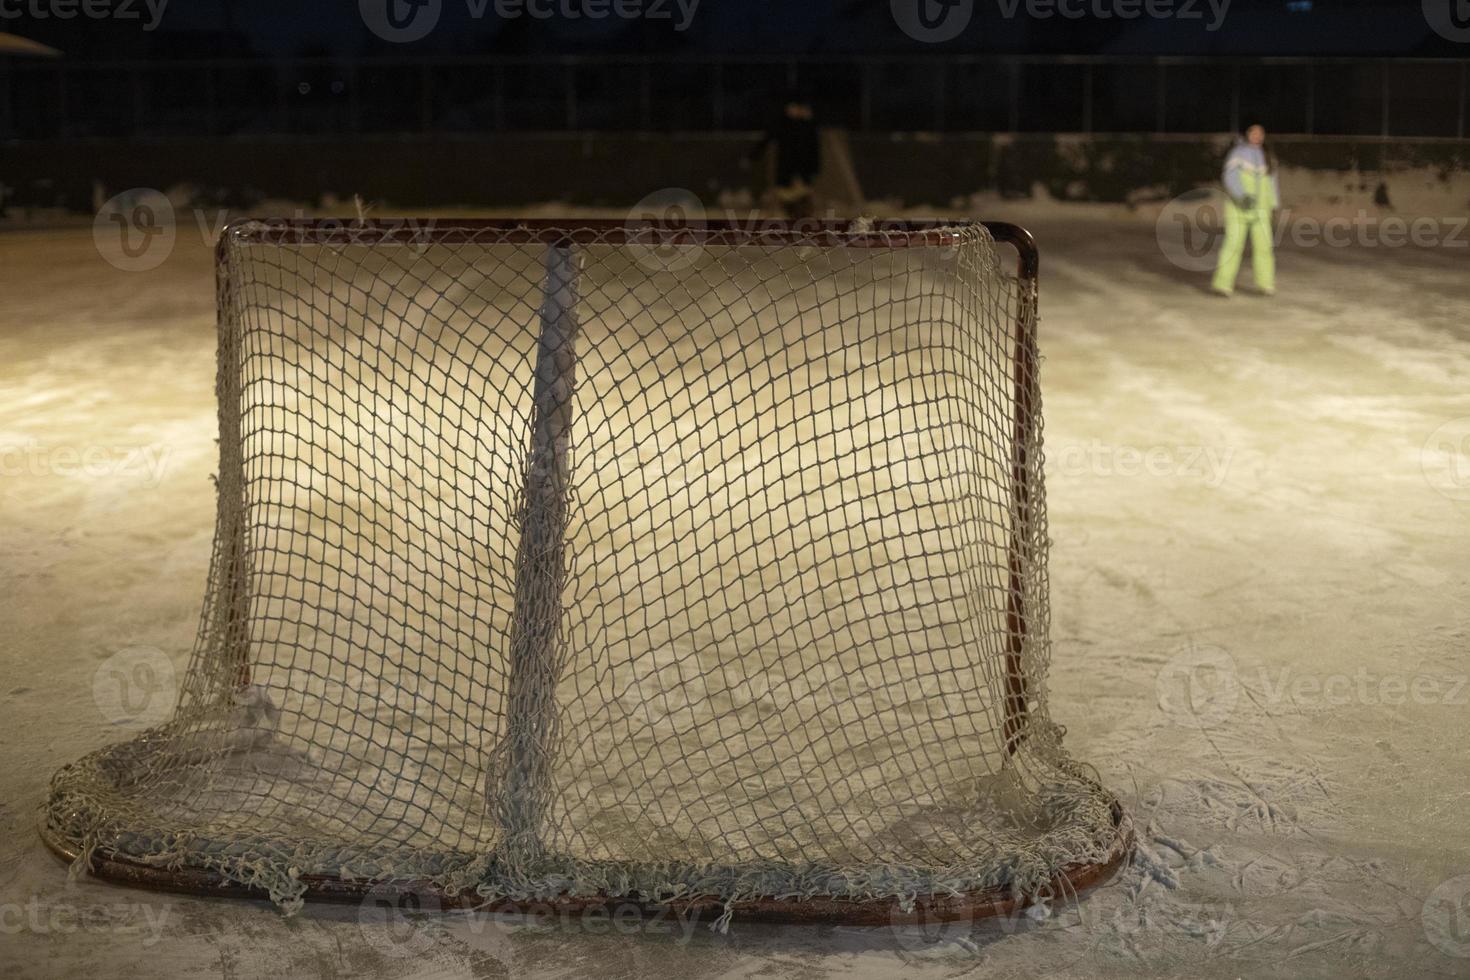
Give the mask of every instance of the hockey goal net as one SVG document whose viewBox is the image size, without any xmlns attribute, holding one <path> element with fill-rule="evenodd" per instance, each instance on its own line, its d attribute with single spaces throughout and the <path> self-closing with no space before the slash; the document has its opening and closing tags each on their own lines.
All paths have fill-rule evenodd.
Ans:
<svg viewBox="0 0 1470 980">
<path fill-rule="evenodd" d="M 218 523 L 199 635 L 171 721 L 62 769 L 54 779 L 43 834 L 75 867 L 136 884 L 268 895 L 290 911 L 306 899 L 410 888 L 459 905 L 521 901 L 674 903 L 732 913 L 859 921 L 996 912 L 1097 881 L 1124 856 L 1128 824 L 1114 798 L 1065 753 L 1047 710 L 1048 591 L 1035 323 L 1036 257 L 1028 235 L 1012 226 L 971 224 L 638 227 L 609 222 L 424 222 L 416 224 L 239 222 L 219 244 Z"/>
</svg>

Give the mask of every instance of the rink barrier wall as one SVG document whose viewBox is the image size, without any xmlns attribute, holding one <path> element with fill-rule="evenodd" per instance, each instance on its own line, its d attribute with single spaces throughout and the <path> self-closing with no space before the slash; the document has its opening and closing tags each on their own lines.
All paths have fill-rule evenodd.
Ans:
<svg viewBox="0 0 1470 980">
<path fill-rule="evenodd" d="M 12 208 L 58 208 L 80 214 L 93 212 L 112 195 L 131 188 L 178 189 L 194 206 L 248 209 L 264 201 L 295 201 L 312 208 L 361 195 L 364 200 L 397 207 L 502 207 L 548 202 L 605 207 L 629 206 L 654 190 L 682 187 L 711 207 L 760 199 L 763 168 L 742 169 L 740 159 L 758 137 L 754 132 L 717 133 L 586 133 L 506 134 L 481 138 L 395 137 L 94 139 L 0 143 L 0 177 Z M 885 207 L 956 208 L 975 195 L 1102 202 L 1162 199 L 1215 182 L 1231 136 L 1031 134 L 849 134 L 847 139 L 863 196 Z M 1284 136 L 1271 140 L 1283 167 L 1283 197 L 1390 204 L 1406 213 L 1464 213 L 1470 209 L 1470 140 Z"/>
</svg>

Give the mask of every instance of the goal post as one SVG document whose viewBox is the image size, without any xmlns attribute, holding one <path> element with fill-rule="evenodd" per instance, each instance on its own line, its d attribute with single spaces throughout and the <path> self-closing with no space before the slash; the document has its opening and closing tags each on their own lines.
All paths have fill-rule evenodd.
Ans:
<svg viewBox="0 0 1470 980">
<path fill-rule="evenodd" d="M 220 475 L 215 543 L 197 641 L 171 721 L 64 767 L 53 779 L 41 834 L 74 868 L 123 883 L 211 894 L 267 895 L 290 912 L 311 899 L 357 899 L 389 889 L 431 894 L 441 906 L 515 907 L 529 899 L 576 907 L 624 903 L 782 920 L 881 923 L 1000 914 L 1104 880 L 1129 852 L 1132 828 L 1117 799 L 1065 751 L 1047 699 L 1049 609 L 1037 338 L 1038 252 L 1025 230 L 1002 223 L 704 222 L 663 226 L 580 220 L 428 220 L 416 222 L 234 222 L 218 242 Z"/>
<path fill-rule="evenodd" d="M 566 541 L 576 354 L 576 260 L 571 242 L 559 243 L 547 247 L 545 288 L 534 372 L 531 446 L 527 461 L 516 568 L 514 613 L 510 640 L 508 692 L 503 764 L 489 767 L 487 803 L 502 813 L 504 850 L 516 860 L 534 859 L 542 854 L 542 817 L 550 787 L 557 717 L 554 695 L 559 679 L 559 631 L 566 574 Z"/>
</svg>

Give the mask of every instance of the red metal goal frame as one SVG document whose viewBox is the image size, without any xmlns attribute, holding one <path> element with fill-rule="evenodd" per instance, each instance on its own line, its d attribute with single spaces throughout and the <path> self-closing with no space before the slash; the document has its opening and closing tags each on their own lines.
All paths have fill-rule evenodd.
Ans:
<svg viewBox="0 0 1470 980">
<path fill-rule="evenodd" d="M 979 223 L 996 242 L 1015 248 L 1019 303 L 1012 355 L 1014 417 L 1011 486 L 1014 521 L 1010 533 L 1003 738 L 1007 753 L 1014 753 L 1025 738 L 1029 701 L 1022 656 L 1031 625 L 1022 595 L 1023 555 L 1034 514 L 1027 444 L 1036 424 L 1035 383 L 1038 362 L 1034 322 L 1040 254 L 1030 233 L 1017 225 L 998 222 L 897 221 L 862 227 L 843 220 L 775 221 L 646 222 L 597 219 L 423 219 L 409 220 L 239 220 L 223 229 L 216 250 L 217 267 L 223 270 L 230 245 L 441 245 L 493 240 L 498 243 L 688 245 L 699 244 L 868 248 L 941 247 L 957 243 Z M 1013 914 L 1030 902 L 1004 885 L 962 895 L 921 897 L 911 911 L 903 912 L 890 900 L 750 898 L 733 903 L 732 912 L 744 918 L 792 922 L 891 925 L 959 920 Z M 700 895 L 670 902 L 640 901 L 638 896 L 564 896 L 547 902 L 487 901 L 472 893 L 450 893 L 432 882 L 371 883 L 324 876 L 302 876 L 306 899 L 321 901 L 413 900 L 419 908 L 475 908 L 490 912 L 523 913 L 545 909 L 568 913 L 636 904 L 648 911 L 715 917 L 728 910 L 724 899 Z M 264 892 L 198 868 L 150 865 L 111 851 L 100 850 L 90 856 L 90 872 L 98 878 L 130 886 L 208 896 L 264 898 Z M 1109 878 L 1129 854 L 1134 839 L 1131 821 L 1116 802 L 1111 809 L 1115 836 L 1103 860 L 1065 865 L 1049 882 L 1049 891 L 1058 896 L 1073 894 Z M 78 846 L 43 823 L 41 835 L 48 848 L 70 862 L 78 857 Z M 239 665 L 242 683 L 249 683 L 249 663 Z"/>
</svg>

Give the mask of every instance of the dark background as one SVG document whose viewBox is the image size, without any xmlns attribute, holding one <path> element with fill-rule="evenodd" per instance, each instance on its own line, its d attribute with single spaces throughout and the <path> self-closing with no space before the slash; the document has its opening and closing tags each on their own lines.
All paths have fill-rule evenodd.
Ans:
<svg viewBox="0 0 1470 980">
<path fill-rule="evenodd" d="M 87 210 L 105 190 L 187 184 L 241 207 L 266 197 L 301 200 L 359 194 L 407 204 L 504 204 L 548 200 L 618 205 L 664 185 L 711 193 L 750 181 L 733 164 L 792 88 L 809 94 L 822 124 L 848 130 L 867 195 L 939 204 L 985 189 L 1022 193 L 1038 178 L 1060 197 L 1119 201 L 1142 183 L 1179 190 L 1214 178 L 1222 138 L 1255 121 L 1266 124 L 1286 162 L 1350 173 L 1424 164 L 1448 173 L 1465 166 L 1470 46 L 1436 34 L 1418 0 L 1233 0 L 1218 31 L 1207 0 L 1188 0 L 1203 16 L 1193 19 L 1001 16 L 1000 0 L 974 0 L 974 15 L 961 36 L 939 45 L 917 41 L 900 30 L 888 0 L 701 0 L 688 30 L 675 31 L 673 19 L 502 19 L 490 7 L 477 19 L 466 0 L 444 0 L 436 28 L 420 41 L 391 44 L 369 30 L 356 0 L 171 0 L 156 30 L 146 30 L 143 0 L 130 0 L 135 20 L 4 16 L 0 28 L 60 48 L 57 59 L 0 57 L 0 176 L 16 202 Z M 38 0 L 0 0 L 12 12 Z M 1079 137 L 1081 149 L 1058 149 L 1058 142 Z"/>
<path fill-rule="evenodd" d="M 1420 0 L 1233 0 L 1219 30 L 1203 31 L 1198 20 L 1003 17 L 997 0 L 977 0 L 969 27 L 955 40 L 937 45 L 916 42 L 897 29 L 887 0 L 702 0 L 688 31 L 673 31 L 669 21 L 499 19 L 489 7 L 482 18 L 473 17 L 465 0 L 445 0 L 437 29 L 422 40 L 400 45 L 379 40 L 365 27 L 355 0 L 171 0 L 158 30 L 143 33 L 135 22 L 30 17 L 0 19 L 0 28 L 62 48 L 72 59 L 328 56 L 486 54 L 907 54 L 936 52 L 1175 55 L 1302 55 L 1466 57 L 1463 47 L 1434 33 L 1424 18 Z M 1197 0 L 1196 7 L 1208 16 L 1208 3 Z"/>
</svg>

